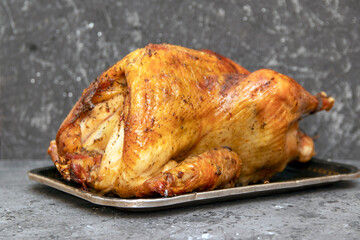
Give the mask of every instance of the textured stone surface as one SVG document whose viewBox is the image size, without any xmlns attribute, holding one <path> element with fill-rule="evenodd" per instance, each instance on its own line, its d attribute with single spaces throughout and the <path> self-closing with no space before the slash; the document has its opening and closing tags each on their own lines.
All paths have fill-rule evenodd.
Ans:
<svg viewBox="0 0 360 240">
<path fill-rule="evenodd" d="M 1 0 L 0 8 L 0 159 L 26 158 L 31 159 L 46 158 L 46 150 L 49 140 L 53 139 L 60 124 L 85 87 L 103 71 L 130 52 L 147 44 L 164 42 L 181 45 L 192 48 L 207 48 L 229 57 L 250 70 L 262 68 L 271 68 L 294 78 L 313 94 L 322 90 L 335 97 L 336 105 L 330 113 L 320 113 L 303 121 L 303 129 L 310 135 L 316 137 L 316 148 L 319 157 L 355 159 L 360 157 L 360 54 L 360 30 L 360 1 L 354 0 L 301 1 L 297 0 L 287 1 L 194 1 L 190 0 L 180 1 L 75 1 L 71 0 L 47 1 L 29 1 Z"/>
<path fill-rule="evenodd" d="M 89 239 L 218 239 L 358 239 L 360 235 L 360 179 L 340 182 L 319 188 L 315 188 L 296 192 L 233 201 L 186 207 L 169 210 L 139 213 L 125 212 L 115 208 L 98 206 L 43 185 L 27 180 L 26 172 L 31 169 L 49 165 L 49 161 L 43 161 L 2 160 L 0 164 L 0 239 L 66 239 L 70 238 Z M 343 161 L 360 167 L 360 161 Z"/>
</svg>

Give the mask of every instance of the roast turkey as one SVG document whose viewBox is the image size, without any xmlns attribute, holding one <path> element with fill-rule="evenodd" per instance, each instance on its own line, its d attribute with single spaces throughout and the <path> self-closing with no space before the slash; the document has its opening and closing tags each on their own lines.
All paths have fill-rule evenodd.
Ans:
<svg viewBox="0 0 360 240">
<path fill-rule="evenodd" d="M 323 110 L 330 110 L 335 100 L 322 92 L 313 96 L 291 78 L 272 70 L 262 69 L 251 73 L 247 70 L 229 59 L 208 50 L 195 50 L 167 44 L 150 44 L 144 48 L 136 50 L 125 57 L 99 76 L 84 92 L 61 125 L 55 140 L 50 142 L 48 151 L 56 167 L 64 179 L 82 184 L 86 188 L 91 188 L 102 194 L 111 193 L 124 198 L 135 197 L 172 196 L 194 191 L 202 191 L 244 185 L 266 180 L 284 169 L 290 161 L 308 161 L 314 156 L 314 144 L 312 139 L 299 130 L 298 122 L 302 117 Z"/>
</svg>

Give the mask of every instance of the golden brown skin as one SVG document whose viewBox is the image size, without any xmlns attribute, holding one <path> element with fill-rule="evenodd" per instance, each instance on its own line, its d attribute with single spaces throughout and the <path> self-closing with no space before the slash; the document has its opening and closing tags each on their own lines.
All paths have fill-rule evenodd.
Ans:
<svg viewBox="0 0 360 240">
<path fill-rule="evenodd" d="M 241 171 L 241 162 L 237 154 L 229 149 L 224 148 L 217 150 L 218 149 L 209 150 L 202 154 L 187 159 L 183 161 L 175 167 L 169 170 L 160 173 L 150 178 L 143 183 L 136 193 L 136 197 L 141 197 L 161 195 L 166 197 L 178 195 L 194 191 L 212 190 L 218 188 L 225 188 L 234 187 Z"/>
<path fill-rule="evenodd" d="M 335 100 L 324 93 L 314 96 L 307 92 L 291 78 L 271 70 L 263 69 L 252 73 L 226 58 L 207 50 L 199 51 L 166 44 L 150 45 L 132 52 L 105 72 L 83 92 L 83 94 L 60 127 L 55 142 L 50 143 L 49 152 L 57 168 L 65 179 L 78 182 L 102 192 L 113 192 L 122 197 L 149 196 L 156 194 L 166 195 L 155 186 L 160 186 L 164 181 L 164 176 L 173 176 L 179 168 L 184 174 L 193 172 L 193 165 L 197 166 L 198 172 L 207 173 L 194 177 L 191 187 L 176 181 L 174 187 L 167 189 L 167 194 L 172 191 L 174 195 L 197 190 L 207 190 L 227 185 L 226 180 L 231 185 L 235 176 L 238 184 L 246 184 L 268 179 L 276 173 L 283 170 L 290 160 L 308 161 L 314 155 L 313 140 L 298 130 L 298 121 L 302 116 L 331 108 Z M 227 159 L 215 157 L 224 153 L 223 146 L 231 148 L 234 155 L 231 159 L 238 159 L 238 168 L 223 175 L 225 182 L 218 183 L 213 177 L 212 163 L 218 166 L 228 166 Z M 209 155 L 206 151 L 217 148 L 214 153 Z"/>
</svg>

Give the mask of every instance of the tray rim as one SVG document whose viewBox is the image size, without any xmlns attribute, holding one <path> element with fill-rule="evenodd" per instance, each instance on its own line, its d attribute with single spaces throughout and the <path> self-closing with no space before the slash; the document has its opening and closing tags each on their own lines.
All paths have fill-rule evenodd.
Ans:
<svg viewBox="0 0 360 240">
<path fill-rule="evenodd" d="M 335 162 L 328 160 L 324 160 L 314 158 L 310 160 L 317 163 L 337 165 L 339 167 L 344 167 L 349 169 L 351 173 L 346 173 L 316 177 L 312 177 L 304 179 L 294 180 L 289 180 L 264 184 L 257 184 L 224 189 L 219 189 L 210 191 L 189 193 L 177 196 L 165 198 L 161 197 L 157 198 L 134 198 L 128 199 L 116 197 L 112 197 L 104 196 L 86 191 L 67 184 L 59 180 L 54 179 L 38 174 L 38 171 L 54 169 L 55 165 L 33 169 L 28 171 L 28 177 L 29 179 L 43 184 L 69 194 L 98 205 L 114 207 L 130 210 L 152 210 L 173 207 L 183 205 L 189 205 L 192 203 L 198 204 L 202 202 L 221 201 L 232 199 L 239 199 L 247 197 L 250 195 L 265 195 L 269 192 L 277 192 L 285 190 L 292 190 L 306 187 L 331 183 L 343 180 L 352 180 L 360 177 L 360 170 L 356 167 L 352 165 Z"/>
</svg>

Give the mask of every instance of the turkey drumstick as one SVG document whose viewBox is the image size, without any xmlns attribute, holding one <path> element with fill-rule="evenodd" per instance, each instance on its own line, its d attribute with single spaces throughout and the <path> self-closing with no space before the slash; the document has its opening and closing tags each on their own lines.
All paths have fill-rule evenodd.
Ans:
<svg viewBox="0 0 360 240">
<path fill-rule="evenodd" d="M 219 149 L 213 149 L 197 156 L 186 159 L 173 168 L 153 176 L 144 182 L 136 193 L 136 197 L 146 197 L 159 195 L 167 197 L 187 193 L 186 192 L 212 190 L 218 188 L 227 188 L 235 186 L 237 180 L 240 174 L 241 168 L 241 161 L 236 153 L 227 148 L 223 148 Z"/>
</svg>

